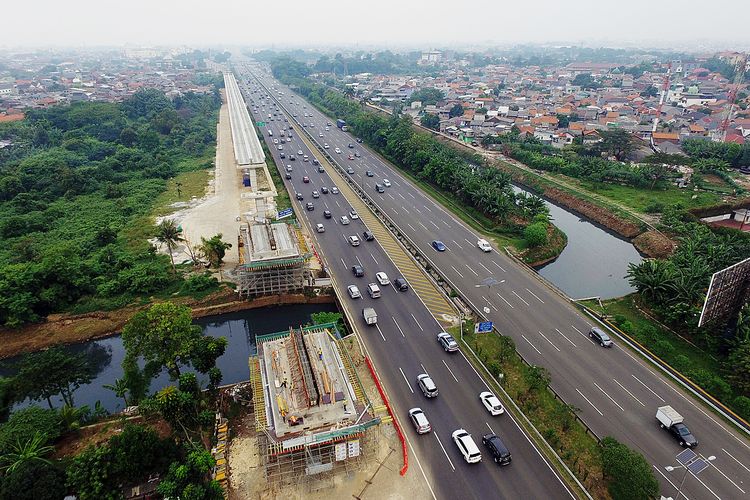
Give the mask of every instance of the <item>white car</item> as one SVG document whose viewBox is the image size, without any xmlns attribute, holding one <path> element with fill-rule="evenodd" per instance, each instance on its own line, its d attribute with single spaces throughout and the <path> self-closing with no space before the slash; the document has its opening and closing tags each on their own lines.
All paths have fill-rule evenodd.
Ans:
<svg viewBox="0 0 750 500">
<path fill-rule="evenodd" d="M 349 214 L 349 215 L 352 220 L 356 220 L 360 218 L 355 210 L 351 210 Z"/>
<path fill-rule="evenodd" d="M 342 225 L 346 225 L 350 224 L 350 220 L 349 219 L 347 216 L 341 216 L 340 221 Z"/>
<path fill-rule="evenodd" d="M 324 135 L 321 131 L 321 133 L 319 133 L 319 137 L 322 137 L 320 138 L 324 137 Z"/>
<path fill-rule="evenodd" d="M 335 152 L 338 154 L 341 154 L 341 150 L 339 148 L 335 148 Z"/>
<path fill-rule="evenodd" d="M 350 235 L 348 239 L 349 243 L 353 246 L 358 246 L 360 245 L 360 241 L 358 236 L 354 235 Z"/>
<path fill-rule="evenodd" d="M 346 288 L 351 298 L 354 299 L 360 298 L 362 297 L 360 292 L 357 286 L 355 285 L 350 285 Z"/>
<path fill-rule="evenodd" d="M 329 149 L 329 145 L 326 143 L 325 142 L 324 147 L 325 149 Z"/>
<path fill-rule="evenodd" d="M 383 179 L 382 184 L 386 187 L 391 187 L 391 182 L 387 179 Z"/>
<path fill-rule="evenodd" d="M 467 463 L 479 463 L 481 460 L 481 453 L 470 434 L 464 429 L 458 429 L 452 433 L 452 437 L 456 445 Z"/>
<path fill-rule="evenodd" d="M 322 233 L 325 232 L 325 228 L 323 224 L 319 223 L 316 226 L 316 230 L 318 233 Z"/>
<path fill-rule="evenodd" d="M 334 194 L 339 194 L 339 189 L 335 186 L 331 188 L 331 193 Z"/>
<path fill-rule="evenodd" d="M 415 428 L 417 434 L 423 434 L 431 432 L 431 425 L 425 415 L 421 408 L 413 408 L 408 411 L 408 413 L 411 421 Z"/>
<path fill-rule="evenodd" d="M 303 152 L 302 150 L 298 150 L 297 155 L 299 156 L 303 156 Z"/>
<path fill-rule="evenodd" d="M 477 242 L 477 247 L 483 251 L 484 252 L 491 252 L 492 248 L 488 241 L 484 239 L 479 239 Z"/>
<path fill-rule="evenodd" d="M 497 397 L 493 393 L 486 391 L 479 394 L 479 398 L 482 403 L 492 416 L 502 415 L 505 411 L 503 406 Z"/>
<path fill-rule="evenodd" d="M 375 274 L 376 278 L 376 279 L 381 286 L 386 286 L 390 284 L 390 280 L 385 272 L 379 272 Z"/>
</svg>

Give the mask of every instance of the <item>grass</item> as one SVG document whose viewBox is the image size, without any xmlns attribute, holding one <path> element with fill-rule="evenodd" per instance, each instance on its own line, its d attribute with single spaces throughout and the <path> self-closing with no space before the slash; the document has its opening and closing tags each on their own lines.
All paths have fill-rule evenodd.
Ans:
<svg viewBox="0 0 750 500">
<path fill-rule="evenodd" d="M 715 193 L 702 191 L 697 192 L 687 189 L 681 189 L 671 185 L 665 189 L 656 189 L 652 190 L 614 184 L 588 182 L 565 177 L 565 180 L 589 191 L 631 208 L 639 213 L 646 213 L 646 208 L 651 205 L 659 204 L 663 206 L 672 206 L 679 203 L 688 208 L 692 208 L 720 203 L 721 197 Z"/>
<path fill-rule="evenodd" d="M 271 179 L 275 186 L 278 194 L 275 201 L 276 201 L 277 209 L 279 211 L 289 208 L 294 208 L 288 191 L 274 160 L 264 140 L 260 137 L 260 141 L 268 160 L 268 169 Z"/>
</svg>

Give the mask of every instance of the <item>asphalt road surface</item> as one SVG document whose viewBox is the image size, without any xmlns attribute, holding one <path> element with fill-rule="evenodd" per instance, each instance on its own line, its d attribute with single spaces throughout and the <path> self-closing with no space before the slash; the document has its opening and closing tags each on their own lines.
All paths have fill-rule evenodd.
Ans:
<svg viewBox="0 0 750 500">
<path fill-rule="evenodd" d="M 436 335 L 442 328 L 411 288 L 403 293 L 390 286 L 382 287 L 382 298 L 371 299 L 366 292 L 367 283 L 375 282 L 375 272 L 385 272 L 392 281 L 401 275 L 377 241 L 364 241 L 361 233 L 367 229 L 361 220 L 353 220 L 347 225 L 341 225 L 340 217 L 349 214 L 351 208 L 342 194 L 322 194 L 315 200 L 311 191 L 337 185 L 327 171 L 321 174 L 311 160 L 320 156 L 309 150 L 294 131 L 292 142 L 274 143 L 273 139 L 280 139 L 282 128 L 288 133 L 289 123 L 279 116 L 269 121 L 266 115 L 277 111 L 268 101 L 260 104 L 257 94 L 245 93 L 251 109 L 256 102 L 259 106 L 254 118 L 268 122 L 262 132 L 283 177 L 286 164 L 292 165 L 292 179 L 286 181 L 298 214 L 317 241 L 317 247 L 342 299 L 363 334 L 365 344 L 387 389 L 392 404 L 412 448 L 409 474 L 423 474 L 436 498 L 572 498 L 571 493 L 509 413 L 494 417 L 480 404 L 478 394 L 488 388 L 462 353 L 447 353 L 437 344 Z M 472 436 L 484 455 L 481 464 L 466 464 L 450 436 L 457 428 L 465 428 Z M 496 432 L 511 450 L 513 460 L 511 466 L 497 467 L 481 443 L 481 435 Z M 407 410 L 413 407 L 422 407 L 433 427 L 432 433 L 418 436 L 407 418 Z M 427 372 L 436 382 L 440 395 L 432 399 L 425 398 L 417 387 L 416 376 Z M 367 326 L 362 318 L 361 309 L 370 306 L 376 309 L 378 318 L 377 326 Z M 350 299 L 346 291 L 348 284 L 356 284 L 362 293 L 362 299 Z M 350 268 L 357 263 L 365 268 L 365 277 L 355 278 Z M 349 235 L 358 235 L 362 241 L 358 247 L 350 246 Z M 241 87 L 253 89 L 256 85 L 247 85 L 248 75 L 242 75 Z M 318 222 L 324 224 L 326 232 L 318 233 L 313 229 Z M 323 210 L 331 210 L 332 219 L 324 219 Z M 295 192 L 303 193 L 303 201 L 294 200 Z M 314 211 L 305 210 L 308 202 L 314 203 Z M 297 155 L 297 161 L 289 161 L 289 154 Z M 278 156 L 282 151 L 288 156 L 283 160 Z M 304 162 L 302 155 L 308 155 L 310 162 Z M 309 183 L 303 182 L 303 176 L 309 177 Z"/>
<path fill-rule="evenodd" d="M 352 178 L 430 260 L 433 265 L 479 310 L 490 309 L 485 315 L 502 332 L 511 336 L 527 361 L 548 368 L 552 377 L 552 387 L 564 400 L 580 409 L 579 415 L 599 437 L 611 435 L 641 452 L 652 465 L 665 495 L 675 496 L 684 475 L 684 468 L 668 472 L 665 467 L 678 464 L 675 457 L 681 450 L 680 445 L 656 424 L 655 415 L 657 406 L 669 404 L 684 416 L 685 422 L 700 442 L 696 451 L 706 458 L 713 457 L 708 468 L 698 475 L 688 472 L 681 493 L 688 499 L 714 498 L 721 499 L 747 498 L 750 487 L 750 445 L 745 437 L 700 405 L 680 387 L 623 346 L 605 349 L 592 342 L 587 334 L 592 322 L 569 303 L 499 250 L 483 253 L 475 246 L 479 235 L 455 218 L 368 148 L 356 142 L 354 136 L 337 128 L 334 119 L 328 118 L 268 74 L 252 70 L 275 99 L 278 91 L 284 92 L 280 105 L 294 115 L 319 145 L 329 144 L 329 153 L 339 147 L 341 154 L 330 153 L 342 168 L 353 167 Z M 376 192 L 375 184 L 388 179 L 392 185 L 381 194 Z M 438 253 L 431 246 L 432 240 L 441 240 L 448 249 Z M 487 277 L 503 282 L 493 286 L 477 286 Z M 445 443 L 446 430 L 437 431 Z M 361 157 L 347 158 L 356 151 Z"/>
</svg>

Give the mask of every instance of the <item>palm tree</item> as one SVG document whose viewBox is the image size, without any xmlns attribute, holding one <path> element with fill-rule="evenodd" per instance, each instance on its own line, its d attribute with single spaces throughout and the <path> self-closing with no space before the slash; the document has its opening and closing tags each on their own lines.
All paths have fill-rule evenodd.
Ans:
<svg viewBox="0 0 750 500">
<path fill-rule="evenodd" d="M 168 250 L 173 270 L 175 273 L 176 271 L 173 254 L 174 249 L 178 243 L 183 241 L 180 228 L 179 229 L 174 219 L 164 219 L 157 227 L 156 239 L 162 245 L 166 245 Z"/>
<path fill-rule="evenodd" d="M 223 233 L 218 233 L 218 234 L 209 239 L 201 238 L 202 243 L 198 248 L 208 259 L 211 266 L 217 268 L 221 266 L 227 249 L 231 248 L 233 244 L 227 243 L 222 241 Z"/>
<path fill-rule="evenodd" d="M 108 389 L 113 391 L 118 398 L 123 398 L 126 408 L 130 405 L 126 396 L 129 391 L 129 389 L 125 380 L 126 379 L 115 379 L 114 384 L 104 384 L 102 388 Z"/>
<path fill-rule="evenodd" d="M 0 458 L 2 462 L 2 467 L 7 474 L 12 472 L 19 467 L 29 462 L 39 461 L 48 464 L 51 462 L 43 457 L 53 452 L 55 447 L 45 444 L 46 436 L 38 431 L 36 431 L 33 437 L 24 443 L 17 441 L 15 446 L 8 452 Z"/>
</svg>

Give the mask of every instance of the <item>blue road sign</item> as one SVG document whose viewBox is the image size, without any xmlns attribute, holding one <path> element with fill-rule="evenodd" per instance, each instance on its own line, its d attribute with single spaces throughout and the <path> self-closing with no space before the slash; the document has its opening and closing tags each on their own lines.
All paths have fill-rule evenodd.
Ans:
<svg viewBox="0 0 750 500">
<path fill-rule="evenodd" d="M 493 329 L 493 323 L 492 321 L 489 321 L 485 322 L 481 322 L 476 324 L 475 327 L 475 333 L 488 333 L 492 331 Z"/>
<path fill-rule="evenodd" d="M 291 216 L 293 214 L 293 210 L 292 208 L 288 208 L 277 212 L 277 219 L 280 219 Z"/>
</svg>

